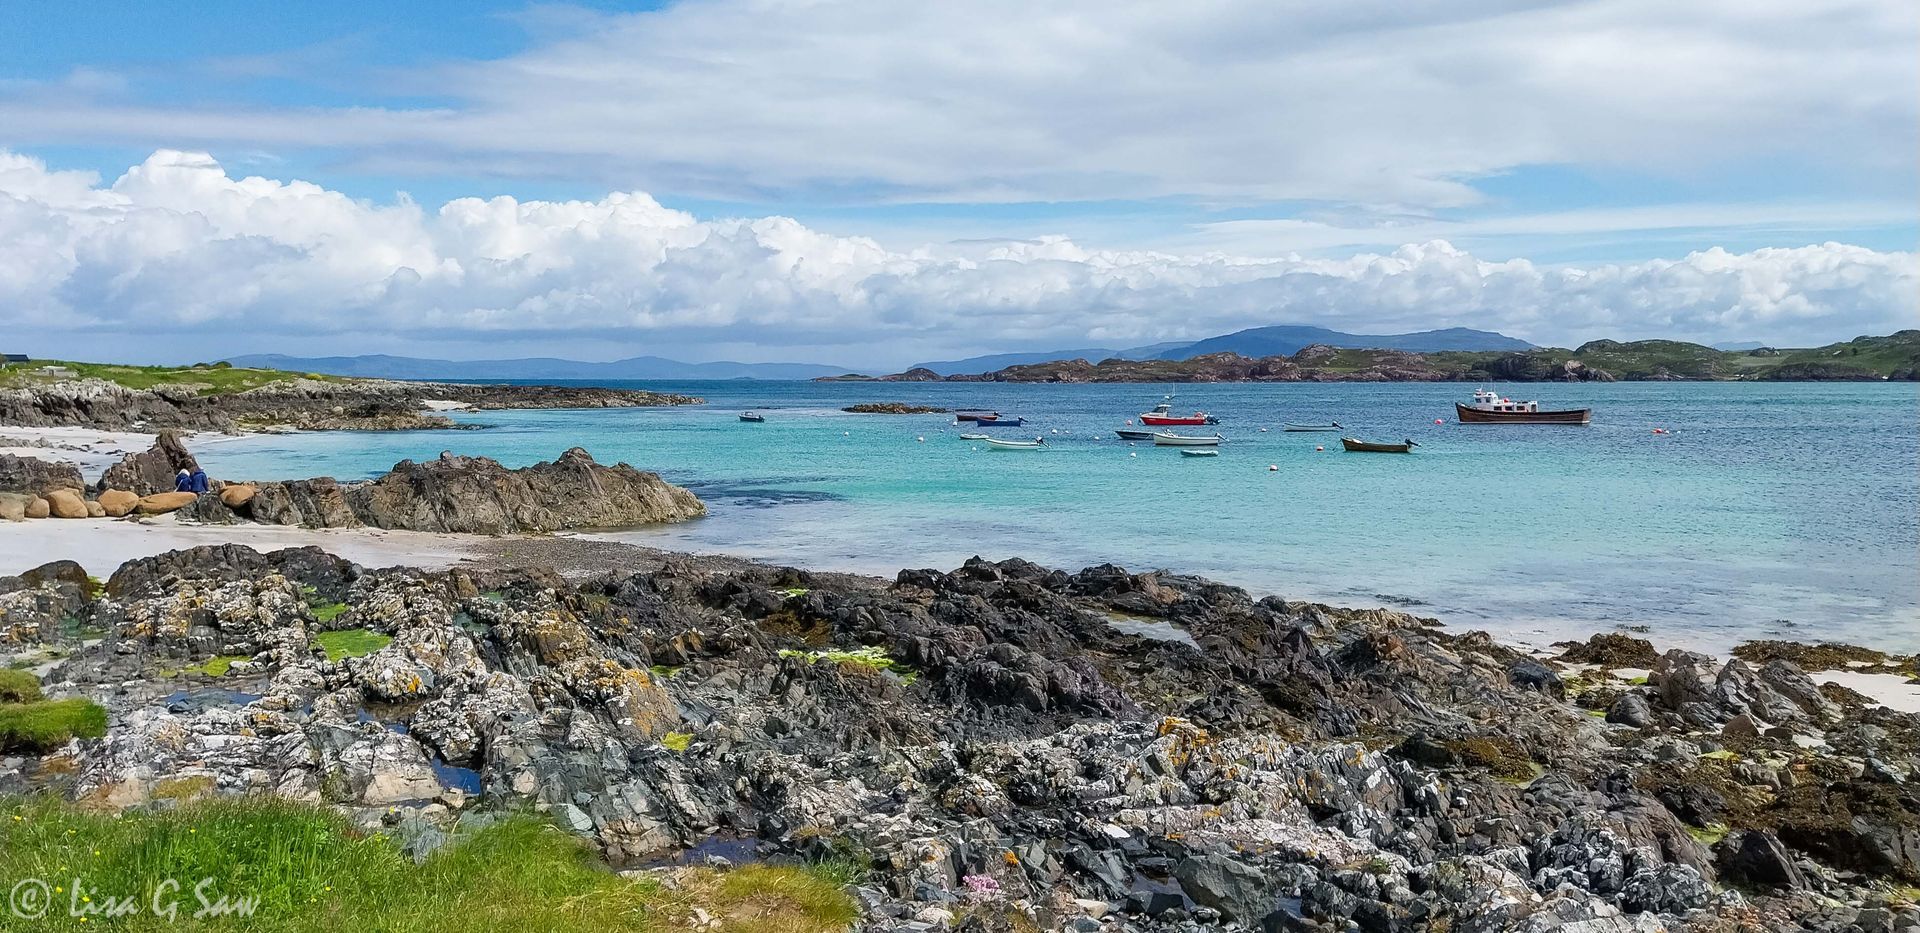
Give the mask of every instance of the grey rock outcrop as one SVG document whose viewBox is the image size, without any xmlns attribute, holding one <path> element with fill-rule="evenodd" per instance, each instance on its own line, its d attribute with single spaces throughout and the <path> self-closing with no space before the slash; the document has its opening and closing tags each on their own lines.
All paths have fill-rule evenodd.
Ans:
<svg viewBox="0 0 1920 933">
<path fill-rule="evenodd" d="M 198 461 L 185 447 L 177 433 L 162 430 L 148 450 L 129 455 L 107 469 L 95 486 L 95 491 L 120 490 L 142 496 L 174 491 L 177 471 L 185 469 L 190 472 L 199 468 Z"/>
<path fill-rule="evenodd" d="M 445 454 L 428 462 L 403 461 L 382 477 L 367 482 L 340 483 L 330 478 L 255 483 L 252 497 L 237 507 L 227 505 L 216 492 L 203 495 L 188 516 L 203 521 L 251 520 L 264 523 L 322 528 L 357 527 L 486 534 L 545 532 L 576 528 L 612 528 L 681 521 L 705 514 L 705 506 L 689 491 L 625 464 L 600 465 L 583 449 L 573 447 L 556 460 L 510 470 L 492 459 Z"/>
<path fill-rule="evenodd" d="M 30 457 L 22 457 L 10 454 L 0 454 L 0 493 L 15 493 L 29 496 L 42 497 L 53 490 L 66 489 L 78 493 L 86 491 L 86 484 L 78 468 L 69 463 L 53 462 Z"/>
</svg>

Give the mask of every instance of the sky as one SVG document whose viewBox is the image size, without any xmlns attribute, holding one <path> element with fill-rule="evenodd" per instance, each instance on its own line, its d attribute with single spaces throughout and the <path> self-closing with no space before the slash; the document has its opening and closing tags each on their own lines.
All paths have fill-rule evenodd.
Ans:
<svg viewBox="0 0 1920 933">
<path fill-rule="evenodd" d="M 417 0 L 408 4 L 68 3 L 12 0 L 0 8 L 0 335 L 4 351 L 170 363 L 265 351 L 308 355 L 384 352 L 461 359 L 536 355 L 814 361 L 870 370 L 985 352 L 1147 344 L 1285 322 L 1381 333 L 1467 325 L 1561 346 L 1605 336 L 1811 345 L 1920 324 L 1920 7 L 1909 0 L 1298 2 L 1266 0 L 909 4 L 877 0 L 698 0 L 645 4 Z"/>
</svg>

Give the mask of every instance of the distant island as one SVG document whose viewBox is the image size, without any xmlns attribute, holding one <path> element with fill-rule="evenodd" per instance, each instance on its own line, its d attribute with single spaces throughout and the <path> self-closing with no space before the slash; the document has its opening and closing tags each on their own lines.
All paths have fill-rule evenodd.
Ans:
<svg viewBox="0 0 1920 933">
<path fill-rule="evenodd" d="M 1841 381 L 1920 380 L 1920 330 L 1908 329 L 1885 336 L 1866 336 L 1817 348 L 1724 350 L 1693 343 L 1665 340 L 1620 341 L 1595 339 L 1576 348 L 1421 352 L 1382 348 L 1347 348 L 1315 343 L 1292 353 L 1252 357 L 1230 350 L 1178 359 L 1062 359 L 1013 365 L 987 372 L 943 375 L 925 367 L 877 377 L 849 374 L 825 377 L 820 381 L 937 381 L 1059 383 L 1155 382 L 1640 381 Z"/>
</svg>

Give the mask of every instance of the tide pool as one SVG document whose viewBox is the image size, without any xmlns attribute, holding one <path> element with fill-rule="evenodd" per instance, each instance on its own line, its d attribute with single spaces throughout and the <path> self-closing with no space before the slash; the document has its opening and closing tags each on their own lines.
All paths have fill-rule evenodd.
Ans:
<svg viewBox="0 0 1920 933">
<path fill-rule="evenodd" d="M 1455 425 L 1451 406 L 1475 387 L 1459 384 L 1114 385 L 900 384 L 729 381 L 623 384 L 707 397 L 708 405 L 673 409 L 484 412 L 458 415 L 480 430 L 259 436 L 208 447 L 201 458 L 212 474 L 229 479 L 360 478 L 450 449 L 521 467 L 581 445 L 603 462 L 625 461 L 692 488 L 710 505 L 710 517 L 683 525 L 615 533 L 657 547 L 730 553 L 808 567 L 891 574 L 902 567 L 951 567 L 970 556 L 1021 557 L 1069 569 L 1104 562 L 1201 574 L 1267 594 L 1360 606 L 1386 605 L 1530 642 L 1617 628 L 1649 631 L 1659 642 L 1719 649 L 1748 638 L 1837 639 L 1909 652 L 1920 645 L 1920 391 L 1910 384 L 1637 383 L 1499 386 L 1550 408 L 1593 406 L 1591 427 Z M 1195 458 L 1112 434 L 1172 390 L 1177 413 L 1200 407 L 1222 418 L 1218 429 L 1227 439 L 1216 458 Z M 989 408 L 1030 420 L 995 436 L 1048 438 L 1044 452 L 991 451 L 942 416 L 845 415 L 837 409 L 863 401 L 896 401 L 956 408 Z M 1281 422 L 1339 422 L 1362 439 L 1419 442 L 1414 455 L 1342 453 L 1338 434 L 1282 433 Z M 748 406 L 767 413 L 764 425 L 737 421 Z"/>
</svg>

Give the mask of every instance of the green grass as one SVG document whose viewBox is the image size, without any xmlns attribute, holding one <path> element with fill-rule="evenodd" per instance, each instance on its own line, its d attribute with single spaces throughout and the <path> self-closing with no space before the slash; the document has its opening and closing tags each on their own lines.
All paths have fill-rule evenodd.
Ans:
<svg viewBox="0 0 1920 933">
<path fill-rule="evenodd" d="M 346 658 L 366 656 L 382 649 L 392 643 L 391 637 L 364 629 L 350 629 L 320 633 L 315 639 L 325 652 L 330 662 L 337 662 Z"/>
<path fill-rule="evenodd" d="M 93 701 L 81 698 L 0 705 L 0 753 L 11 752 L 41 753 L 58 747 L 75 737 L 98 738 L 105 734 L 107 721 L 105 710 Z"/>
<path fill-rule="evenodd" d="M 0 703 L 27 703 L 41 700 L 42 696 L 39 679 L 31 673 L 23 670 L 0 670 Z"/>
<path fill-rule="evenodd" d="M 338 602 L 324 602 L 310 606 L 310 611 L 315 620 L 322 623 L 330 623 L 349 609 L 348 605 Z"/>
<path fill-rule="evenodd" d="M 233 663 L 251 660 L 251 656 L 240 655 L 242 656 L 217 656 L 210 659 L 198 667 L 187 669 L 191 671 L 195 671 L 215 677 L 225 676 L 230 670 Z"/>
<path fill-rule="evenodd" d="M 454 842 L 417 866 L 382 834 L 366 835 L 326 808 L 272 799 L 212 800 L 160 812 L 90 813 L 48 800 L 0 800 L 0 883 L 38 877 L 60 887 L 53 900 L 63 915 L 34 929 L 179 930 L 315 931 L 364 930 L 406 933 L 446 930 L 593 932 L 685 930 L 694 907 L 720 919 L 729 933 L 823 933 L 849 928 L 857 910 L 830 877 L 808 870 L 757 865 L 730 872 L 693 871 L 679 890 L 613 874 L 584 843 L 529 815 L 513 816 L 482 828 L 458 831 Z M 255 898 L 251 918 L 193 919 L 195 882 L 213 878 L 212 896 Z M 141 910 L 125 917 L 94 916 L 86 925 L 66 916 L 74 878 L 81 878 L 88 904 L 106 905 L 108 895 L 131 898 Z M 150 912 L 156 885 L 169 878 L 181 879 L 180 912 L 175 923 Z"/>
<path fill-rule="evenodd" d="M 196 386 L 201 396 L 229 394 L 302 378 L 326 381 L 348 381 L 339 377 L 274 370 L 208 366 L 190 367 L 139 366 L 61 361 L 35 360 L 30 364 L 16 366 L 0 372 L 0 386 L 20 386 L 53 381 L 53 377 L 44 376 L 34 371 L 44 365 L 58 365 L 74 371 L 77 377 L 100 379 L 132 389 L 143 390 L 163 386 Z"/>
</svg>

